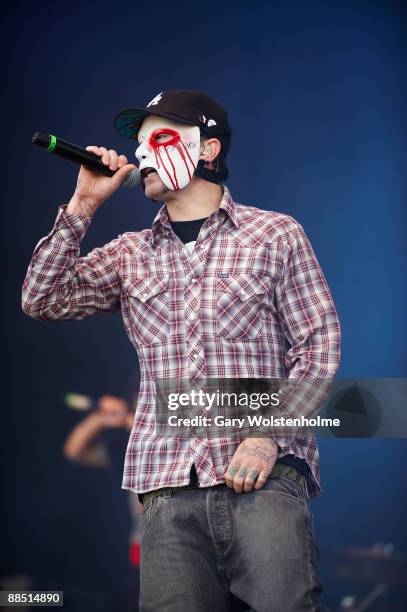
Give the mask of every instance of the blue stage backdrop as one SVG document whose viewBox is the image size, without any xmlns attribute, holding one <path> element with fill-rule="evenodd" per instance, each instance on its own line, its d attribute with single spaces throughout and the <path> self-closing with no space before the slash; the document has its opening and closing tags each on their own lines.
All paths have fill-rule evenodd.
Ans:
<svg viewBox="0 0 407 612">
<path fill-rule="evenodd" d="M 71 390 L 92 394 L 127 394 L 129 380 L 137 370 L 137 358 L 123 330 L 120 315 L 60 323 L 33 321 L 22 313 L 20 303 L 21 286 L 35 243 L 51 230 L 59 204 L 68 202 L 75 188 L 77 168 L 31 145 L 31 135 L 40 129 L 81 145 L 95 144 L 113 148 L 133 159 L 135 146 L 114 132 L 112 121 L 117 110 L 144 103 L 166 88 L 203 89 L 227 108 L 234 132 L 228 184 L 236 201 L 289 214 L 302 223 L 323 268 L 335 300 L 342 325 L 342 360 L 340 377 L 406 377 L 406 245 L 405 241 L 407 140 L 406 57 L 406 4 L 398 1 L 353 1 L 180 3 L 138 1 L 134 2 L 16 2 L 8 6 L 3 28 L 3 180 L 3 245 L 6 257 L 3 298 L 6 324 L 6 400 L 3 404 L 8 494 L 3 503 L 9 511 L 7 558 L 11 572 L 28 571 L 63 585 L 65 567 L 56 534 L 65 547 L 80 527 L 68 529 L 72 510 L 78 524 L 91 525 L 100 500 L 109 517 L 116 506 L 104 497 L 106 483 L 89 473 L 78 481 L 61 457 L 62 441 L 78 418 L 63 407 L 62 394 Z M 328 565 L 329 554 L 353 544 L 368 545 L 378 540 L 393 542 L 396 548 L 407 551 L 404 511 L 407 502 L 404 478 L 406 440 L 324 440 L 321 445 L 324 496 L 313 505 L 330 603 L 334 604 L 344 589 Z M 118 192 L 99 210 L 82 245 L 82 253 L 106 243 L 122 232 L 148 227 L 159 208 L 138 190 Z M 108 521 L 93 532 L 94 542 L 104 534 L 111 559 L 123 559 L 126 536 L 123 527 Z M 97 577 L 109 572 L 94 559 Z M 70 581 L 78 580 L 71 560 Z"/>
</svg>

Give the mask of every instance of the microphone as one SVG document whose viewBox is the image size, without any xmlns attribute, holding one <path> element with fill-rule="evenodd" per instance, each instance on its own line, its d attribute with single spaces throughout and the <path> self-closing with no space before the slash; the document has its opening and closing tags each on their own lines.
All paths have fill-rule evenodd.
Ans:
<svg viewBox="0 0 407 612">
<path fill-rule="evenodd" d="M 90 396 L 84 394 L 80 394 L 75 392 L 69 392 L 64 394 L 63 399 L 64 404 L 69 408 L 81 412 L 89 412 L 98 409 L 99 405 L 99 398 L 94 398 Z M 134 399 L 133 402 L 133 406 L 130 406 L 130 409 L 134 412 L 135 410 Z"/>
<path fill-rule="evenodd" d="M 98 400 L 86 395 L 71 392 L 64 395 L 64 402 L 66 406 L 72 409 L 79 411 L 87 411 L 91 410 L 96 409 Z"/>
<path fill-rule="evenodd" d="M 95 154 L 87 150 L 57 137 L 51 134 L 47 134 L 40 132 L 35 132 L 32 138 L 32 143 L 45 148 L 48 152 L 73 162 L 84 165 L 88 168 L 106 176 L 110 177 L 114 175 L 116 171 L 111 170 L 108 166 L 105 166 L 99 157 Z M 135 167 L 129 174 L 121 185 L 123 187 L 131 188 L 135 187 L 140 183 L 141 179 L 139 170 Z"/>
</svg>

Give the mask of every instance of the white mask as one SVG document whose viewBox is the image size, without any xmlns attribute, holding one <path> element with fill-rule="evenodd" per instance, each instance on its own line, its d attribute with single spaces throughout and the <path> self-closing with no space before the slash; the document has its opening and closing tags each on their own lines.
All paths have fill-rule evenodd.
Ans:
<svg viewBox="0 0 407 612">
<path fill-rule="evenodd" d="M 142 125 L 139 134 L 141 142 L 135 153 L 139 163 L 139 170 L 149 167 L 154 168 L 162 181 L 167 188 L 174 191 L 185 188 L 192 178 L 200 156 L 200 131 L 198 126 L 181 125 L 170 120 L 154 116 L 148 116 Z"/>
</svg>

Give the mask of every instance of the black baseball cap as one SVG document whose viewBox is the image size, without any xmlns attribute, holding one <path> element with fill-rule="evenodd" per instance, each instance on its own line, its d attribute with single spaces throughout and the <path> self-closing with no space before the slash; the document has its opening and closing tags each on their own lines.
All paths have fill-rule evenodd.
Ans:
<svg viewBox="0 0 407 612">
<path fill-rule="evenodd" d="M 145 107 L 124 109 L 117 114 L 114 119 L 114 128 L 122 135 L 131 139 L 136 139 L 143 120 L 149 115 L 154 115 L 170 119 L 182 124 L 198 126 L 202 134 L 209 137 L 218 138 L 221 143 L 224 156 L 226 156 L 229 150 L 232 132 L 225 109 L 203 92 L 192 90 L 168 90 L 160 93 L 147 103 Z"/>
</svg>

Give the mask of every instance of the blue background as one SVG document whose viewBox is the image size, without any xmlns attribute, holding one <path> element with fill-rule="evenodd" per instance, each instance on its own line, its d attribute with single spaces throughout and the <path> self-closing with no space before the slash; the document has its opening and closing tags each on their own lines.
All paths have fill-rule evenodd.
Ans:
<svg viewBox="0 0 407 612">
<path fill-rule="evenodd" d="M 405 222 L 406 218 L 406 4 L 397 1 L 168 3 L 156 2 L 15 2 L 7 8 L 3 29 L 3 129 L 6 145 L 3 149 L 3 241 L 7 263 L 3 271 L 7 366 L 3 412 L 6 435 L 8 533 L 4 572 L 28 571 L 43 584 L 83 585 L 111 591 L 125 564 L 127 530 L 115 521 L 125 492 L 107 492 L 105 478 L 94 470 L 77 471 L 61 458 L 61 446 L 69 430 L 80 418 L 63 406 L 62 393 L 72 390 L 96 396 L 106 393 L 127 395 L 131 377 L 137 376 L 137 357 L 123 330 L 120 315 L 59 323 L 33 321 L 21 313 L 20 288 L 35 244 L 51 230 L 59 204 L 68 202 L 75 188 L 77 168 L 30 145 L 34 130 L 53 133 L 79 145 L 95 144 L 113 148 L 133 159 L 135 145 L 114 132 L 112 118 L 123 107 L 142 105 L 167 87 L 205 90 L 227 108 L 234 132 L 228 185 L 236 201 L 292 215 L 304 226 L 328 281 L 342 325 L 342 359 L 340 377 L 406 377 L 406 259 Z M 323 563 L 327 603 L 334 606 L 341 595 L 357 588 L 335 579 L 330 559 L 336 552 L 351 545 L 369 545 L 376 541 L 393 542 L 397 550 L 407 550 L 404 510 L 407 502 L 404 475 L 406 440 L 323 440 L 320 445 L 324 494 L 313 506 Z M 82 254 L 115 238 L 119 233 L 148 227 L 160 206 L 144 199 L 141 190 L 119 191 L 98 212 L 82 244 Z M 74 540 L 79 558 L 68 567 L 60 558 Z M 93 577 L 80 567 L 87 555 L 96 569 Z M 80 533 L 89 533 L 91 524 L 94 532 L 80 550 Z M 112 564 L 99 561 L 106 551 Z"/>
</svg>

